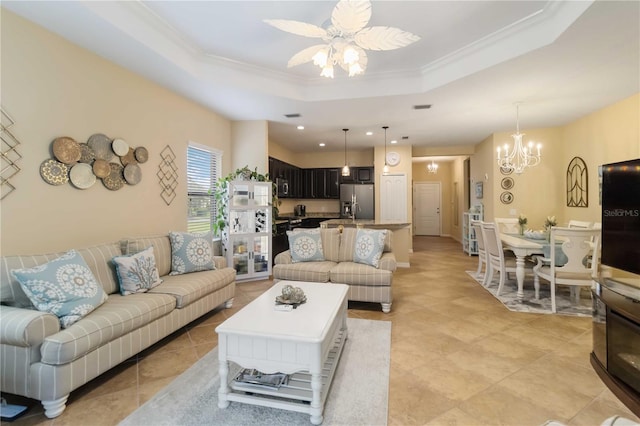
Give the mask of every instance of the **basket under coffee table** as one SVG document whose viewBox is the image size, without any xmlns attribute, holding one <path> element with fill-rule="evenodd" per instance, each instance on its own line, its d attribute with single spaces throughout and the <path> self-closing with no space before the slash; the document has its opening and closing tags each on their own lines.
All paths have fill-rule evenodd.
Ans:
<svg viewBox="0 0 640 426">
<path fill-rule="evenodd" d="M 347 335 L 347 300 L 348 286 L 343 284 L 281 281 L 217 327 L 218 339 L 220 384 L 218 406 L 225 409 L 233 401 L 295 411 L 310 414 L 312 423 L 317 425 L 322 423 L 324 405 Z M 229 360 L 243 367 L 255 369 L 266 374 L 281 373 L 290 374 L 289 382 L 276 389 L 236 382 L 229 375 Z M 275 309 L 275 297 L 281 294 L 283 286 L 287 284 L 302 288 L 307 298 L 307 302 L 290 311 L 279 311 Z"/>
</svg>

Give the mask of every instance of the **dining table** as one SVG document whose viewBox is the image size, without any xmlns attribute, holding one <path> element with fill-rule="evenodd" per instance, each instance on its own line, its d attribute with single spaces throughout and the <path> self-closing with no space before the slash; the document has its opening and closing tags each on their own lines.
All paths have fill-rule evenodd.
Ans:
<svg viewBox="0 0 640 426">
<path fill-rule="evenodd" d="M 517 299 L 523 299 L 524 295 L 525 260 L 526 257 L 536 254 L 544 255 L 545 253 L 544 246 L 550 244 L 545 240 L 539 240 L 528 238 L 522 236 L 504 233 L 500 233 L 500 238 L 504 249 L 513 251 L 516 257 L 516 276 L 518 288 L 517 293 Z"/>
</svg>

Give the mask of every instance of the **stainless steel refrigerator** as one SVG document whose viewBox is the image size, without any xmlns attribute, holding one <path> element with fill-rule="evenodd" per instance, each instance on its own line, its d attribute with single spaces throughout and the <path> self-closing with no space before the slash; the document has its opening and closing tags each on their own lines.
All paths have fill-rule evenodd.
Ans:
<svg viewBox="0 0 640 426">
<path fill-rule="evenodd" d="M 340 187 L 341 213 L 341 217 L 350 219 L 355 212 L 355 219 L 375 219 L 374 188 L 374 184 L 341 184 Z"/>
</svg>

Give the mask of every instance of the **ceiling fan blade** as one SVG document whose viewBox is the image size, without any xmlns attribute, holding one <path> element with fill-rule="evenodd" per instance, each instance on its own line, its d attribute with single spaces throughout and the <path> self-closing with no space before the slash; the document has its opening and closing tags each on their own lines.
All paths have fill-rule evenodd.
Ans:
<svg viewBox="0 0 640 426">
<path fill-rule="evenodd" d="M 363 29 L 355 35 L 354 40 L 358 45 L 364 49 L 373 50 L 391 50 L 403 47 L 420 40 L 420 37 L 411 33 L 401 30 L 397 28 L 377 26 Z"/>
<path fill-rule="evenodd" d="M 341 30 L 346 33 L 355 33 L 363 29 L 367 24 L 371 17 L 371 3 L 367 0 L 341 0 L 336 5 L 332 13 L 331 21 L 333 26 Z"/>
<path fill-rule="evenodd" d="M 315 25 L 293 20 L 269 19 L 265 19 L 264 22 L 277 28 L 283 31 L 307 37 L 318 38 L 323 38 L 326 34 L 326 30 Z"/>
<path fill-rule="evenodd" d="M 287 66 L 290 68 L 295 66 L 309 62 L 313 60 L 313 56 L 320 50 L 327 47 L 327 45 L 316 45 L 304 49 L 295 54 L 288 62 Z"/>
</svg>

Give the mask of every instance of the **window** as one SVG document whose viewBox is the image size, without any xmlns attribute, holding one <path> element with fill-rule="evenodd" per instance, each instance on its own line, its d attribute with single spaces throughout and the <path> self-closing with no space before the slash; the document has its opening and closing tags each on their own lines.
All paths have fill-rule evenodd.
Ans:
<svg viewBox="0 0 640 426">
<path fill-rule="evenodd" d="M 187 158 L 188 224 L 188 232 L 206 232 L 213 229 L 213 225 L 216 217 L 216 206 L 214 193 L 216 182 L 220 176 L 221 170 L 221 166 L 222 152 L 211 148 L 190 143 L 188 147 Z"/>
</svg>

